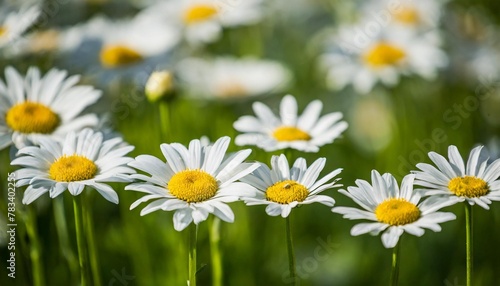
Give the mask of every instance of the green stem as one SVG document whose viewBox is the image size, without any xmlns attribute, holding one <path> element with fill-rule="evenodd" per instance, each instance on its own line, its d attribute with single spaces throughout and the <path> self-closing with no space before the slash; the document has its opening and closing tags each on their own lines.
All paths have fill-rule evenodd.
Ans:
<svg viewBox="0 0 500 286">
<path fill-rule="evenodd" d="M 215 217 L 211 217 L 210 224 L 209 223 L 210 230 L 209 235 L 210 243 L 210 247 L 212 267 L 212 286 L 222 286 L 223 269 L 222 264 L 222 257 L 220 247 L 220 224 L 221 220 L 217 217 L 213 216 Z"/>
<path fill-rule="evenodd" d="M 170 126 L 170 114 L 171 112 L 170 107 L 171 101 L 167 101 L 163 100 L 159 102 L 160 123 L 161 129 L 161 137 L 160 137 L 163 142 L 168 142 L 167 138 L 172 138 L 171 133 L 172 132 Z"/>
<path fill-rule="evenodd" d="M 399 271 L 400 257 L 400 240 L 394 248 L 393 247 L 392 262 L 392 267 L 390 283 L 391 286 L 395 286 L 398 285 Z"/>
<path fill-rule="evenodd" d="M 196 248 L 197 244 L 197 225 L 193 223 L 191 223 L 189 227 L 189 281 L 189 286 L 196 286 L 196 282 L 197 262 L 197 252 Z"/>
<path fill-rule="evenodd" d="M 473 266 L 473 239 L 472 234 L 473 230 L 472 215 L 473 215 L 472 210 L 472 206 L 466 201 L 464 202 L 465 208 L 466 230 L 466 286 L 472 286 Z"/>
<path fill-rule="evenodd" d="M 87 189 L 83 195 L 85 196 L 82 208 L 83 216 L 83 221 L 85 234 L 88 247 L 88 252 L 90 260 L 90 267 L 92 271 L 92 278 L 94 286 L 101 286 L 100 274 L 99 267 L 99 263 L 96 246 L 95 244 L 94 227 L 92 213 L 90 210 L 92 192 L 90 192 L 90 189 Z"/>
<path fill-rule="evenodd" d="M 74 216 L 75 220 L 75 226 L 77 242 L 81 279 L 81 286 L 85 286 L 89 285 L 88 280 L 88 262 L 86 250 L 84 230 L 83 222 L 82 217 L 82 208 L 81 195 L 73 197 Z"/>
<path fill-rule="evenodd" d="M 25 218 L 26 228 L 30 243 L 30 256 L 32 264 L 33 285 L 38 286 L 45 285 L 44 281 L 44 272 L 43 267 L 41 261 L 41 249 L 37 231 L 36 214 L 33 206 L 28 206 L 28 212 Z"/>
<path fill-rule="evenodd" d="M 63 196 L 53 199 L 53 209 L 55 225 L 59 241 L 61 252 L 68 264 L 69 269 L 72 280 L 76 278 L 78 270 L 78 263 L 75 255 L 73 251 L 70 246 L 68 235 L 66 216 L 65 213 Z"/>
<path fill-rule="evenodd" d="M 286 233 L 287 245 L 289 264 L 289 268 L 290 276 L 293 280 L 292 285 L 296 285 L 297 279 L 295 263 L 295 258 L 293 246 L 292 236 L 290 222 L 290 214 L 286 219 Z"/>
<path fill-rule="evenodd" d="M 284 154 L 287 159 L 289 165 L 292 166 L 294 162 L 293 160 L 294 156 L 294 150 L 292 148 L 288 148 L 284 150 Z"/>
</svg>

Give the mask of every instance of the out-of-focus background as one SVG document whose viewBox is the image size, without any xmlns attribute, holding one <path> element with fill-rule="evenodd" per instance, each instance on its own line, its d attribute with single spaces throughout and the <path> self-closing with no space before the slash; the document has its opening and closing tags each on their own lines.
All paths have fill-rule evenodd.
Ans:
<svg viewBox="0 0 500 286">
<path fill-rule="evenodd" d="M 340 167 L 343 187 L 353 186 L 356 179 L 368 180 L 372 169 L 393 174 L 399 181 L 420 162 L 429 162 L 428 151 L 446 154 L 449 145 L 456 145 L 464 158 L 476 144 L 486 145 L 493 160 L 500 154 L 500 2 L 493 0 L 471 1 L 451 1 L 241 0 L 188 1 L 184 0 L 87 0 L 2 1 L 0 8 L 0 40 L 8 12 L 38 5 L 40 14 L 34 24 L 15 40 L 4 45 L 0 51 L 0 76 L 4 81 L 3 69 L 10 64 L 22 74 L 32 65 L 45 72 L 54 67 L 82 75 L 81 82 L 103 90 L 102 99 L 88 111 L 103 115 L 103 126 L 122 135 L 125 141 L 136 147 L 131 155 L 150 154 L 161 158 L 160 143 L 186 142 L 206 135 L 212 142 L 224 134 L 233 138 L 238 134 L 232 123 L 242 115 L 252 115 L 251 102 L 262 101 L 277 112 L 280 100 L 287 93 L 297 97 L 300 112 L 312 100 L 319 99 L 324 103 L 323 114 L 340 110 L 350 126 L 341 138 L 313 153 L 294 152 L 310 162 L 319 157 L 327 157 L 325 173 Z M 172 213 L 159 211 L 140 217 L 140 208 L 130 211 L 129 206 L 141 195 L 124 190 L 124 184 L 113 184 L 121 201 L 117 206 L 95 195 L 92 206 L 102 285 L 187 285 L 187 233 L 173 230 Z M 291 216 L 300 285 L 387 285 L 391 268 L 391 250 L 383 247 L 379 237 L 350 235 L 350 229 L 356 222 L 346 220 L 323 205 L 315 204 L 294 209 Z M 221 234 L 225 285 L 288 285 L 285 238 L 285 221 L 280 217 L 269 217 L 261 206 L 248 207 L 238 201 L 230 205 L 235 213 L 235 223 L 222 223 Z M 465 285 L 465 235 L 463 206 L 457 205 L 444 210 L 456 213 L 458 219 L 442 224 L 442 232 L 427 231 L 423 237 L 402 235 L 400 285 Z M 474 206 L 474 285 L 500 285 L 500 251 L 497 244 L 500 239 L 500 204 L 493 202 L 489 211 Z M 22 220 L 18 218 L 15 280 L 7 276 L 6 190 L 8 173 L 13 171 L 8 148 L 0 151 L 0 258 L 0 285 L 32 285 L 29 243 Z M 54 223 L 51 199 L 45 195 L 34 203 L 42 249 L 41 253 L 47 285 L 78 285 L 77 279 L 63 256 Z M 173 72 L 176 97 L 171 103 L 171 133 L 161 138 L 158 105 L 147 100 L 144 94 L 146 80 L 155 69 Z M 205 221 L 199 226 L 198 263 L 205 266 L 199 272 L 199 285 L 210 285 L 210 252 Z M 112 46 L 128 47 L 141 55 L 133 60 L 106 56 L 106 49 Z M 65 193 L 69 240 L 76 254 L 71 197 Z M 375 51 L 373 47 L 381 43 L 390 45 L 395 42 L 406 62 L 404 67 L 397 65 L 394 50 Z M 353 202 L 332 189 L 323 193 L 334 198 L 337 205 L 354 206 Z M 269 162 L 270 154 L 251 146 L 254 151 L 248 160 Z M 189 13 L 190 5 L 216 8 Z M 19 188 L 17 196 L 20 209 L 23 190 Z M 380 72 L 380 66 L 392 66 L 387 72 Z M 231 144 L 232 151 L 244 148 Z"/>
</svg>

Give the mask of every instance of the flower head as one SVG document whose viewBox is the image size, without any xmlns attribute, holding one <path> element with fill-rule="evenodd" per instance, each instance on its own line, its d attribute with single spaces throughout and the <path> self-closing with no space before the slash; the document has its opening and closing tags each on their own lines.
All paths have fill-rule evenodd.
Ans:
<svg viewBox="0 0 500 286">
<path fill-rule="evenodd" d="M 444 196 L 452 203 L 467 201 L 471 205 L 476 204 L 488 210 L 492 201 L 500 201 L 500 159 L 495 160 L 489 165 L 488 158 L 480 156 L 483 146 L 476 147 L 471 151 L 466 166 L 456 146 L 451 145 L 448 149 L 448 160 L 442 156 L 434 152 L 429 152 L 430 159 L 436 164 L 437 168 L 429 164 L 423 163 L 416 164 L 421 171 L 415 171 L 416 179 L 416 184 L 424 187 L 423 191 L 424 195 L 437 196 Z"/>
<path fill-rule="evenodd" d="M 191 140 L 188 148 L 178 143 L 164 144 L 160 146 L 166 162 L 149 155 L 141 155 L 128 165 L 151 175 L 135 174 L 131 177 L 144 182 L 127 185 L 126 189 L 148 194 L 131 205 L 131 209 L 137 207 L 140 203 L 156 199 L 141 210 L 141 216 L 158 210 L 175 211 L 173 220 L 175 229 L 180 231 L 187 227 L 191 222 L 198 224 L 206 219 L 210 213 L 227 222 L 234 222 L 234 214 L 226 203 L 237 201 L 239 197 L 245 195 L 254 190 L 250 185 L 236 181 L 254 170 L 259 165 L 243 162 L 252 151 L 247 149 L 225 156 L 230 141 L 230 137 L 221 137 L 213 145 L 202 146 L 200 140 Z"/>
<path fill-rule="evenodd" d="M 282 99 L 280 106 L 280 118 L 276 117 L 270 109 L 262 103 L 256 101 L 253 105 L 253 109 L 257 117 L 249 116 L 240 117 L 234 124 L 234 128 L 239 131 L 245 133 L 237 136 L 235 141 L 237 145 L 255 145 L 267 151 L 273 151 L 288 148 L 309 152 L 315 152 L 319 151 L 319 147 L 332 142 L 346 129 L 348 125 L 345 121 L 340 121 L 343 113 L 337 112 L 330 113 L 320 117 L 320 113 L 323 105 L 321 101 L 317 100 L 312 101 L 305 109 L 302 115 L 297 116 L 297 103 L 295 97 L 288 95 Z"/>
<path fill-rule="evenodd" d="M 49 193 L 50 198 L 54 198 L 67 190 L 74 196 L 79 195 L 86 186 L 95 189 L 107 200 L 114 203 L 118 203 L 118 197 L 116 193 L 106 182 L 127 182 L 129 174 L 134 173 L 133 169 L 125 165 L 133 159 L 124 156 L 135 148 L 125 144 L 119 136 L 108 140 L 103 140 L 103 134 L 89 129 L 84 129 L 78 133 L 72 132 L 67 135 L 63 144 L 49 138 L 41 138 L 38 146 L 30 146 L 22 148 L 18 153 L 18 158 L 14 159 L 11 164 L 24 167 L 16 172 L 17 181 L 16 186 L 22 186 L 29 185 L 24 193 L 23 204 L 29 204 L 45 193 Z"/>
<path fill-rule="evenodd" d="M 211 99 L 225 101 L 232 101 L 246 99 L 275 92 L 280 91 L 286 86 L 290 78 L 290 73 L 284 66 L 277 62 L 266 60 L 260 60 L 249 58 L 238 59 L 227 57 L 221 57 L 211 60 L 205 60 L 193 58 L 186 59 L 180 62 L 177 69 L 181 83 L 185 86 L 190 96 L 197 98 Z"/>
<path fill-rule="evenodd" d="M 419 193 L 413 191 L 414 175 L 408 175 L 404 177 L 400 189 L 393 175 L 387 173 L 381 176 L 377 171 L 373 170 L 371 175 L 372 179 L 372 185 L 364 180 L 356 180 L 357 187 L 348 187 L 348 190 L 340 190 L 341 193 L 347 196 L 364 209 L 348 207 L 336 207 L 332 209 L 333 212 L 342 214 L 344 218 L 351 219 L 366 219 L 374 222 L 357 224 L 351 230 L 351 235 L 355 236 L 367 233 L 377 236 L 380 232 L 384 232 L 381 237 L 383 245 L 387 248 L 393 248 L 397 243 L 401 235 L 405 232 L 417 236 L 423 236 L 425 227 L 437 232 L 441 230 L 439 224 L 457 218 L 453 213 L 437 212 L 440 208 L 451 205 L 450 201 L 445 199 L 436 197 L 431 197 L 420 202 L 421 198 Z"/>
<path fill-rule="evenodd" d="M 377 83 L 381 82 L 387 86 L 393 86 L 397 84 L 401 75 L 407 75 L 416 74 L 430 80 L 436 77 L 438 69 L 447 65 L 447 56 L 439 47 L 439 37 L 434 31 L 423 34 L 417 34 L 410 31 L 392 28 L 380 29 L 378 33 L 367 32 L 365 28 L 370 24 L 362 23 L 357 26 L 341 27 L 336 35 L 329 39 L 327 45 L 328 51 L 321 58 L 321 64 L 327 72 L 327 83 L 333 89 L 341 89 L 350 84 L 358 92 L 364 94 L 370 92 Z"/>
<path fill-rule="evenodd" d="M 113 20 L 100 16 L 90 19 L 87 23 L 70 28 L 60 34 L 59 39 L 63 57 L 63 64 L 80 67 L 88 70 L 105 82 L 117 76 L 134 77 L 143 77 L 144 71 L 150 71 L 169 60 L 170 56 L 169 51 L 179 42 L 179 33 L 174 27 L 164 22 L 158 22 L 153 19 L 137 16 L 131 19 Z M 141 78 L 141 84 L 145 84 L 146 80 Z"/>
<path fill-rule="evenodd" d="M 290 214 L 291 209 L 300 205 L 309 204 L 317 202 L 332 207 L 335 202 L 333 198 L 323 195 L 318 195 L 325 190 L 342 186 L 336 183 L 339 179 L 328 182 L 343 170 L 339 168 L 329 173 L 322 178 L 318 180 L 320 173 L 323 169 L 326 162 L 326 158 L 319 158 L 308 167 L 304 158 L 298 158 L 290 169 L 287 159 L 284 155 L 272 157 L 271 162 L 272 170 L 267 165 L 262 164 L 251 174 L 241 179 L 256 188 L 257 192 L 252 196 L 242 198 L 247 205 L 267 205 L 266 209 L 267 215 L 276 216 L 280 215 L 284 218 Z"/>
<path fill-rule="evenodd" d="M 12 67 L 7 67 L 5 70 L 6 84 L 0 78 L 0 150 L 13 143 L 19 149 L 32 143 L 37 143 L 40 139 L 49 137 L 63 140 L 65 135 L 71 131 L 78 131 L 85 127 L 92 127 L 98 125 L 98 117 L 93 114 L 79 116 L 83 109 L 97 101 L 102 93 L 90 86 L 76 85 L 79 80 L 78 75 L 67 77 L 67 71 L 52 69 L 42 77 L 38 68 L 31 67 L 24 78 Z"/>
<path fill-rule="evenodd" d="M 157 22 L 167 22 L 177 27 L 178 30 L 182 31 L 183 36 L 190 44 L 198 44 L 214 42 L 220 37 L 223 28 L 257 24 L 262 15 L 261 6 L 262 0 L 250 0 L 242 1 L 234 5 L 224 2 L 212 0 L 174 0 L 172 1 L 160 1 L 139 13 L 139 16 L 153 19 Z"/>
<path fill-rule="evenodd" d="M 28 6 L 23 6 L 20 10 L 16 11 L 12 11 L 8 5 L 0 4 L 1 7 L 0 12 L 0 48 L 6 46 L 19 38 L 37 19 L 40 14 L 41 10 L 40 6 L 36 5 Z"/>
</svg>

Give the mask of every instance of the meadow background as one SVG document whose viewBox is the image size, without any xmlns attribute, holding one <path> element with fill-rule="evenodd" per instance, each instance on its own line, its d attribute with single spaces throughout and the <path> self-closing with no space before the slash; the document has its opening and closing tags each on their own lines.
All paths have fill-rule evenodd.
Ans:
<svg viewBox="0 0 500 286">
<path fill-rule="evenodd" d="M 10 64 L 23 73 L 33 64 L 44 71 L 57 67 L 83 76 L 82 82 L 103 90 L 102 99 L 89 111 L 108 112 L 112 128 L 136 149 L 130 155 L 149 154 L 161 157 L 159 145 L 164 142 L 188 143 L 192 139 L 208 136 L 212 141 L 226 134 L 233 138 L 238 134 L 231 125 L 240 116 L 253 114 L 251 103 L 256 100 L 264 102 L 276 111 L 282 97 L 286 94 L 296 95 L 301 111 L 311 100 L 320 99 L 324 104 L 323 113 L 341 111 L 350 126 L 340 139 L 321 148 L 319 153 L 294 152 L 311 162 L 319 157 L 327 157 L 325 172 L 342 167 L 341 182 L 345 187 L 354 185 L 356 179 L 368 180 L 372 169 L 393 174 L 399 181 L 420 162 L 430 162 L 426 154 L 431 150 L 445 155 L 449 145 L 456 145 L 465 157 L 475 144 L 484 144 L 493 151 L 500 148 L 500 112 L 500 80 L 495 78 L 485 81 L 470 73 L 462 56 L 472 44 L 478 46 L 489 44 L 499 53 L 500 3 L 494 0 L 470 1 L 449 1 L 443 6 L 441 27 L 450 64 L 432 81 L 413 76 L 403 77 L 397 85 L 390 88 L 378 85 L 367 95 L 358 94 L 350 87 L 335 92 L 327 88 L 324 75 L 318 67 L 318 59 L 322 51 L 321 32 L 344 21 L 361 1 L 323 0 L 298 1 L 270 0 L 284 12 L 269 15 L 256 25 L 226 29 L 219 40 L 204 47 L 203 51 L 189 51 L 190 55 L 216 55 L 251 56 L 279 61 L 292 71 L 293 77 L 285 90 L 260 97 L 229 101 L 191 99 L 180 93 L 171 107 L 171 132 L 161 139 L 158 106 L 145 100 L 143 85 L 117 78 L 103 84 L 84 69 L 63 62 L 56 51 L 33 51 L 14 56 L 4 53 L 0 59 L 0 71 Z M 117 206 L 94 195 L 92 209 L 102 285 L 185 285 L 187 278 L 187 231 L 178 232 L 173 229 L 172 212 L 155 212 L 141 218 L 139 208 L 130 211 L 128 206 L 141 195 L 123 189 L 126 184 L 113 184 L 121 200 Z M 391 250 L 383 248 L 380 238 L 367 235 L 352 238 L 348 232 L 355 222 L 343 219 L 325 206 L 317 204 L 294 209 L 291 216 L 300 285 L 387 285 L 391 267 Z M 236 214 L 234 224 L 222 223 L 221 235 L 224 269 L 224 285 L 286 285 L 288 270 L 285 240 L 285 222 L 281 217 L 269 217 L 261 206 L 247 208 L 241 201 L 230 205 Z M 465 237 L 463 207 L 456 205 L 444 209 L 456 213 L 458 219 L 443 224 L 440 233 L 428 231 L 420 238 L 404 234 L 401 254 L 400 285 L 465 285 Z M 489 211 L 474 206 L 474 247 L 475 285 L 500 285 L 500 250 L 497 246 L 500 236 L 500 204 L 494 202 Z M 43 3 L 42 14 L 46 20 L 35 25 L 30 32 L 67 27 L 81 23 L 98 14 L 104 14 L 112 18 L 129 18 L 141 10 L 131 1 L 69 1 L 48 0 Z M 0 285 L 32 285 L 29 242 L 20 212 L 17 217 L 16 280 L 6 277 L 6 205 L 7 173 L 16 169 L 10 165 L 9 149 L 0 151 Z M 51 199 L 45 195 L 29 206 L 35 208 L 42 249 L 41 253 L 47 285 L 77 285 L 78 278 L 63 258 L 54 223 Z M 200 223 L 198 242 L 198 263 L 205 266 L 199 273 L 199 285 L 210 285 L 210 254 L 207 223 Z M 76 255 L 71 195 L 64 193 L 69 240 Z M 353 202 L 332 189 L 323 193 L 334 198 L 338 206 L 354 206 Z M 250 159 L 269 163 L 270 154 L 253 147 Z M 17 209 L 28 209 L 20 202 L 23 190 L 19 187 Z M 497 36 L 494 40 L 485 40 L 487 29 Z M 459 19 L 462 28 L 457 31 L 451 19 Z M 295 5 L 307 6 L 306 10 L 293 11 Z M 145 70 L 138 77 L 147 77 L 152 70 Z M 242 149 L 231 143 L 230 151 Z M 128 276 L 125 280 L 119 278 L 124 273 Z"/>
</svg>

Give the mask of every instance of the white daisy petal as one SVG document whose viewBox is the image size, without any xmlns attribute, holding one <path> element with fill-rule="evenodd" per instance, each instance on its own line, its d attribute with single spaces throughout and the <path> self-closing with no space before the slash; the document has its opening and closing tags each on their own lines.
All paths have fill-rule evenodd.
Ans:
<svg viewBox="0 0 500 286">
<path fill-rule="evenodd" d="M 384 247 L 388 248 L 392 248 L 396 246 L 397 242 L 399 241 L 399 237 L 403 234 L 404 231 L 403 228 L 397 227 L 389 227 L 389 229 L 383 233 L 381 237 Z"/>
<path fill-rule="evenodd" d="M 174 215 L 173 219 L 174 223 L 174 229 L 178 231 L 181 231 L 187 227 L 193 220 L 192 214 L 192 210 L 188 208 L 183 208 L 185 209 L 180 209 L 175 212 Z"/>
<path fill-rule="evenodd" d="M 226 151 L 229 145 L 230 139 L 229 137 L 223 137 L 219 138 L 205 155 L 205 160 L 201 169 L 205 171 L 210 174 L 214 175 L 214 174 L 221 164 L 223 160 Z"/>
<path fill-rule="evenodd" d="M 452 167 L 451 166 L 444 157 L 434 152 L 429 152 L 429 157 L 438 167 L 441 172 L 449 179 L 456 177 L 456 175 Z"/>
<path fill-rule="evenodd" d="M 280 107 L 280 115 L 282 123 L 286 126 L 292 126 L 296 125 L 297 117 L 297 102 L 293 96 L 289 95 L 286 95 L 281 102 Z"/>
<path fill-rule="evenodd" d="M 459 171 L 458 175 L 462 177 L 465 173 L 465 166 L 462 158 L 459 152 L 457 147 L 453 145 L 450 145 L 448 149 L 448 155 L 450 162 L 452 165 L 457 167 Z"/>
<path fill-rule="evenodd" d="M 470 154 L 469 158 L 467 162 L 466 174 L 468 175 L 475 176 L 476 174 L 478 163 L 479 157 L 483 146 L 478 146 L 471 151 Z"/>
<path fill-rule="evenodd" d="M 150 203 L 145 207 L 141 210 L 140 215 L 143 216 L 155 211 L 161 209 L 163 205 L 166 201 L 166 199 L 160 199 Z"/>
<path fill-rule="evenodd" d="M 352 228 L 350 232 L 352 236 L 356 236 L 364 234 L 369 233 L 377 235 L 388 227 L 386 224 L 380 223 L 361 223 L 356 225 Z"/>
<path fill-rule="evenodd" d="M 48 192 L 49 191 L 48 188 L 45 187 L 35 188 L 31 186 L 28 186 L 28 187 L 24 193 L 22 201 L 23 204 L 30 204 L 42 195 Z"/>
<path fill-rule="evenodd" d="M 299 118 L 297 122 L 297 127 L 302 130 L 311 130 L 317 121 L 320 115 L 323 106 L 322 102 L 318 100 L 313 101 L 307 105 L 302 114 Z"/>
<path fill-rule="evenodd" d="M 276 216 L 281 215 L 282 211 L 282 206 L 278 204 L 276 204 L 272 203 L 268 205 L 265 210 L 268 215 L 272 216 Z"/>
</svg>

